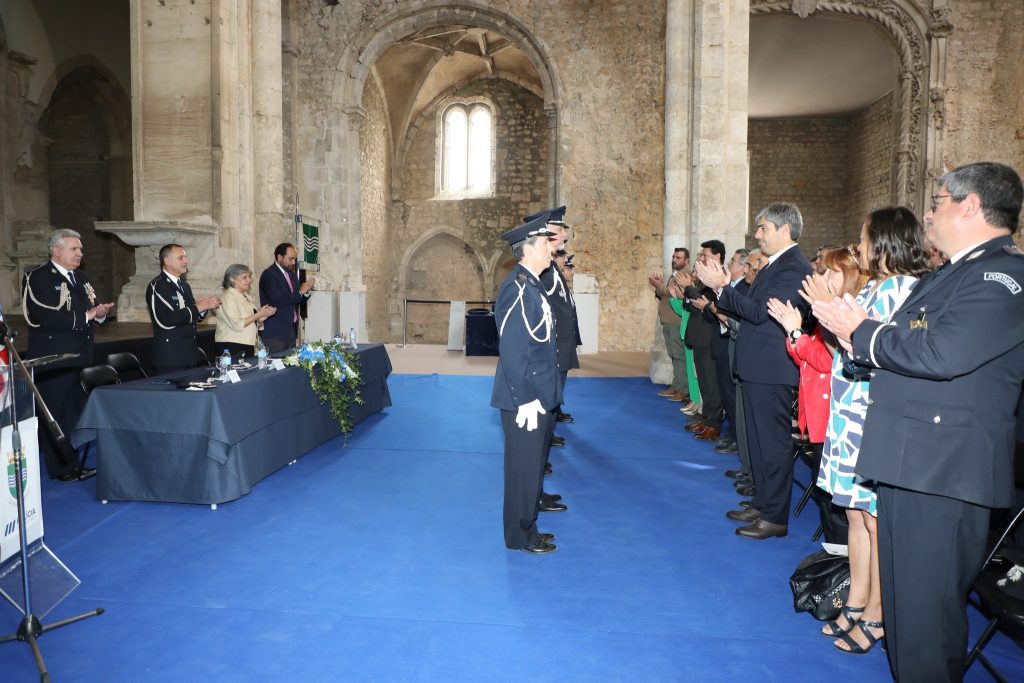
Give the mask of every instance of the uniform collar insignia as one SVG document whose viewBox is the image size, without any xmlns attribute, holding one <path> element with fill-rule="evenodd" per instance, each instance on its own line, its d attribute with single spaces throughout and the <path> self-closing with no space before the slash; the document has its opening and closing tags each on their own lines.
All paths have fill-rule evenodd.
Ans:
<svg viewBox="0 0 1024 683">
<path fill-rule="evenodd" d="M 967 256 L 964 260 L 969 261 L 974 259 L 980 256 L 985 253 L 985 249 L 980 249 L 973 252 Z"/>
</svg>

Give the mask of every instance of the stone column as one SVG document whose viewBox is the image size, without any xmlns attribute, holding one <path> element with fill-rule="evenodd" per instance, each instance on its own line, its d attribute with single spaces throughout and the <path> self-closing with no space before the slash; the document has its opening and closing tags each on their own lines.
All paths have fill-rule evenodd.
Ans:
<svg viewBox="0 0 1024 683">
<path fill-rule="evenodd" d="M 749 224 L 747 151 L 746 147 L 749 40 L 749 0 L 667 0 L 666 28 L 665 204 L 663 234 L 663 270 L 668 271 L 673 248 L 686 245 L 694 256 L 701 242 L 711 239 L 721 239 L 729 252 L 745 245 Z M 650 375 L 653 382 L 669 383 L 672 367 L 665 351 L 659 325 L 655 327 Z"/>
<path fill-rule="evenodd" d="M 114 233 L 135 249 L 136 272 L 118 297 L 118 320 L 148 321 L 144 300 L 145 285 L 160 271 L 155 254 L 161 245 L 170 241 L 180 242 L 191 252 L 189 279 L 197 296 L 218 293 L 224 268 L 232 262 L 251 262 L 253 239 L 253 171 L 251 46 L 263 52 L 260 40 L 252 41 L 248 0 L 132 0 L 130 8 L 132 95 L 134 221 L 97 222 L 96 229 Z M 269 2 L 258 2 L 260 26 L 274 20 L 265 16 Z"/>
<path fill-rule="evenodd" d="M 253 37 L 253 128 L 254 192 L 255 212 L 254 221 L 255 235 L 253 261 L 250 265 L 254 270 L 271 261 L 273 248 L 280 241 L 279 236 L 293 226 L 292 220 L 284 214 L 284 171 L 282 103 L 283 76 L 282 49 L 282 17 L 280 0 L 254 0 L 252 21 Z"/>
<path fill-rule="evenodd" d="M 664 210 L 661 271 L 665 273 L 670 271 L 671 256 L 675 248 L 689 245 L 690 225 L 690 112 L 692 77 L 692 26 L 695 0 L 668 0 L 666 16 L 665 117 L 665 203 Z M 656 319 L 649 377 L 654 382 L 669 384 L 672 377 L 672 365 L 666 351 L 660 323 Z"/>
</svg>

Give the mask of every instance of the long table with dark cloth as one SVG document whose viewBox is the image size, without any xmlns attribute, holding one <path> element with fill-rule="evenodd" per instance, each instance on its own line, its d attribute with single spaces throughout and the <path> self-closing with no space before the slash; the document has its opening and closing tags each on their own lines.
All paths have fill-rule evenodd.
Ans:
<svg viewBox="0 0 1024 683">
<path fill-rule="evenodd" d="M 96 493 L 97 499 L 215 504 L 233 500 L 247 494 L 255 483 L 340 433 L 327 405 L 321 405 L 312 390 L 305 369 L 288 366 L 282 370 L 242 370 L 240 382 L 202 391 L 187 391 L 170 384 L 154 383 L 157 377 L 94 389 L 70 440 L 75 448 L 96 441 L 97 461 Z M 386 380 L 391 371 L 390 360 L 383 344 L 359 345 L 362 405 L 350 404 L 350 415 L 354 424 L 392 404 Z M 190 371 L 199 380 L 209 375 L 209 368 Z"/>
</svg>

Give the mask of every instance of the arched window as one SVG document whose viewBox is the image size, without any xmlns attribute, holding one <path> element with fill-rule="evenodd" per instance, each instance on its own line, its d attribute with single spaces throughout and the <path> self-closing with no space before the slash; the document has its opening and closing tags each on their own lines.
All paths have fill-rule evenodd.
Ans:
<svg viewBox="0 0 1024 683">
<path fill-rule="evenodd" d="M 458 198 L 490 195 L 493 191 L 492 147 L 493 143 L 492 111 L 487 104 L 478 102 L 471 104 L 454 104 L 445 111 L 442 120 L 442 165 L 440 191 L 442 196 Z"/>
</svg>

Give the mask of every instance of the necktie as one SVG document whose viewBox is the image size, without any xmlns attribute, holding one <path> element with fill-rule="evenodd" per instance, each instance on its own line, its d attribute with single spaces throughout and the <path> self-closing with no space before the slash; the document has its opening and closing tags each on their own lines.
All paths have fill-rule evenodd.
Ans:
<svg viewBox="0 0 1024 683">
<path fill-rule="evenodd" d="M 294 293 L 295 290 L 289 274 L 285 272 L 285 276 L 290 292 Z M 292 322 L 297 324 L 298 317 L 297 310 L 293 305 L 293 318 Z"/>
<path fill-rule="evenodd" d="M 76 282 L 74 276 L 74 272 L 72 271 L 68 271 L 68 278 L 73 288 L 74 287 L 76 286 Z"/>
</svg>

